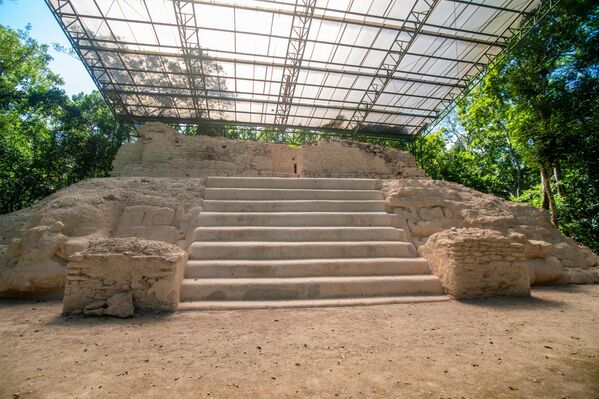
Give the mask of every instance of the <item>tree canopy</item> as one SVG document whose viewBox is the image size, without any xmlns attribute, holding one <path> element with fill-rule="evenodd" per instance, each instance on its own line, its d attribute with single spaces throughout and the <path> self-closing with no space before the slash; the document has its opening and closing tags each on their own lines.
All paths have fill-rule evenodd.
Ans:
<svg viewBox="0 0 599 399">
<path fill-rule="evenodd" d="M 562 232 L 589 246 L 595 250 L 599 249 L 599 54 L 599 8 L 595 2 L 586 0 L 562 0 L 514 49 L 459 106 L 455 116 L 458 122 L 424 138 L 417 143 L 414 151 L 419 163 L 432 177 L 459 182 L 477 189 L 507 198 L 549 208 L 553 224 L 561 227 Z"/>
<path fill-rule="evenodd" d="M 69 98 L 61 87 L 63 80 L 50 70 L 48 64 L 51 59 L 47 46 L 39 44 L 29 36 L 28 31 L 14 31 L 0 25 L 0 213 L 11 212 L 27 206 L 61 188 L 86 178 L 106 176 L 111 168 L 111 163 L 119 145 L 129 137 L 131 128 L 118 122 L 98 92 L 79 94 Z"/>
</svg>

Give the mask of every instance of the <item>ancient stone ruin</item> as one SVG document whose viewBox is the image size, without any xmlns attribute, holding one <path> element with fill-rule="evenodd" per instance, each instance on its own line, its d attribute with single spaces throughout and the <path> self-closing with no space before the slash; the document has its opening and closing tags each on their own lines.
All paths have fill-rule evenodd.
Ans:
<svg viewBox="0 0 599 399">
<path fill-rule="evenodd" d="M 545 211 L 477 192 L 455 183 L 431 180 L 418 170 L 412 157 L 405 152 L 351 141 L 319 141 L 296 149 L 285 145 L 179 135 L 162 123 L 148 123 L 140 131 L 140 139 L 119 149 L 111 177 L 84 181 L 55 193 L 29 208 L 0 216 L 0 295 L 7 297 L 64 297 L 64 311 L 98 315 L 130 316 L 134 309 L 157 310 L 300 306 L 328 306 L 446 300 L 491 295 L 529 295 L 531 284 L 599 283 L 599 256 L 561 235 L 550 223 Z"/>
</svg>

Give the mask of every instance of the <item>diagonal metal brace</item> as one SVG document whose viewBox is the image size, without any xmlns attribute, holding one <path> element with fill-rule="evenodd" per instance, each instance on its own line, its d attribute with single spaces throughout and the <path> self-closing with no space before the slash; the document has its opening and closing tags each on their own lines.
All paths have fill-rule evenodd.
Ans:
<svg viewBox="0 0 599 399">
<path fill-rule="evenodd" d="M 285 131 L 294 95 L 300 69 L 316 4 L 316 0 L 296 0 L 287 50 L 277 104 L 274 122 L 279 128 L 281 134 Z"/>
<path fill-rule="evenodd" d="M 357 108 L 353 113 L 347 124 L 347 129 L 358 132 L 376 103 L 378 99 L 394 76 L 407 52 L 418 36 L 430 14 L 440 0 L 417 0 L 412 6 L 407 17 L 398 31 L 391 47 L 384 58 L 377 71 L 368 88 L 364 93 Z"/>
</svg>

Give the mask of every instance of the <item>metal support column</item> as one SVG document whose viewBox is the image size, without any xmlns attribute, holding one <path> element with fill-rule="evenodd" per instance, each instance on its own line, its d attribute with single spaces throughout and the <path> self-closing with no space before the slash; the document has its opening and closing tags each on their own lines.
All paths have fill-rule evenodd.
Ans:
<svg viewBox="0 0 599 399">
<path fill-rule="evenodd" d="M 195 111 L 195 115 L 197 119 L 210 119 L 210 107 L 209 107 L 203 61 L 203 52 L 201 48 L 197 26 L 194 1 L 181 1 L 175 0 L 173 3 L 185 63 L 187 71 L 187 75 L 192 95 L 192 99 Z"/>
</svg>

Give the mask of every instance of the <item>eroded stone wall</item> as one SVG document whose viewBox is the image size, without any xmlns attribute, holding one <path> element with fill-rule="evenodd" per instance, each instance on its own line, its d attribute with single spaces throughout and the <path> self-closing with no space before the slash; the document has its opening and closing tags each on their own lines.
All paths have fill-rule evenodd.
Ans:
<svg viewBox="0 0 599 399">
<path fill-rule="evenodd" d="M 302 163 L 301 176 L 310 177 L 351 177 L 389 179 L 413 177 L 425 178 L 422 171 L 418 170 L 414 159 L 409 153 L 385 148 L 372 144 L 343 140 L 324 140 L 311 143 L 302 148 Z"/>
<path fill-rule="evenodd" d="M 138 142 L 122 145 L 113 163 L 112 176 L 189 177 L 212 176 L 280 176 L 393 178 L 404 177 L 424 177 L 423 173 L 417 169 L 413 157 L 407 152 L 380 147 L 375 145 L 343 140 L 332 140 L 318 141 L 299 148 L 292 148 L 287 145 L 248 141 L 241 141 L 205 136 L 186 136 L 173 132 L 167 125 L 160 123 L 147 123 L 139 130 L 140 138 Z"/>
</svg>

